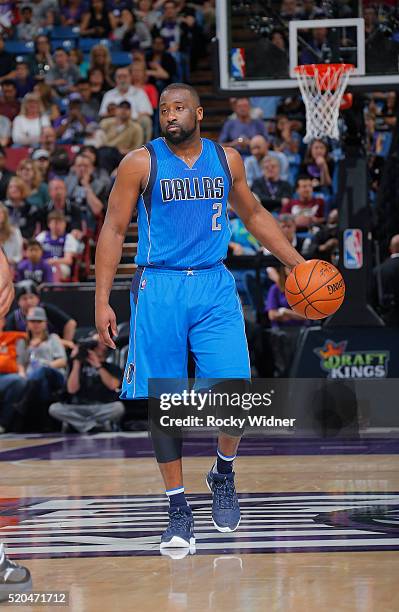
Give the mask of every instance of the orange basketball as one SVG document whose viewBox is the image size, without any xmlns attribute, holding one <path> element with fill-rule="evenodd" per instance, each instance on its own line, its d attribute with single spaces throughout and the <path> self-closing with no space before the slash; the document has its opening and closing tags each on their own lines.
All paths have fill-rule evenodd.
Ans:
<svg viewBox="0 0 399 612">
<path fill-rule="evenodd" d="M 285 294 L 290 307 L 296 312 L 312 320 L 322 319 L 336 312 L 343 302 L 345 295 L 345 283 L 341 274 L 337 268 L 331 264 L 322 260 L 312 259 L 294 267 L 286 280 L 285 289 Z"/>
</svg>

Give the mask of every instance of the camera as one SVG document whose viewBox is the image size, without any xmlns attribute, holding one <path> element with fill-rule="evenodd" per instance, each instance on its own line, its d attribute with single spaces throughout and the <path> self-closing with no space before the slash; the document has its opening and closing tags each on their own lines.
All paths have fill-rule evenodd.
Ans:
<svg viewBox="0 0 399 612">
<path fill-rule="evenodd" d="M 86 338 L 83 338 L 77 341 L 78 348 L 78 352 L 75 358 L 80 361 L 84 361 L 87 359 L 89 350 L 93 350 L 98 345 L 98 341 L 90 337 Z"/>
</svg>

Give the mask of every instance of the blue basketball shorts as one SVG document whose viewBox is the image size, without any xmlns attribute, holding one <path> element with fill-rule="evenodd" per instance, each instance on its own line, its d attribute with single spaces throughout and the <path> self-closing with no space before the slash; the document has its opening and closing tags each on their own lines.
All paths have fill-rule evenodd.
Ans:
<svg viewBox="0 0 399 612">
<path fill-rule="evenodd" d="M 178 270 L 138 267 L 133 279 L 130 298 L 131 304 L 130 341 L 122 388 L 121 399 L 135 399 L 148 397 L 148 379 L 155 378 L 187 379 L 188 351 L 192 352 L 196 368 L 195 379 L 222 379 L 237 378 L 250 379 L 250 366 L 242 308 L 237 292 L 234 278 L 221 262 L 209 269 Z"/>
</svg>

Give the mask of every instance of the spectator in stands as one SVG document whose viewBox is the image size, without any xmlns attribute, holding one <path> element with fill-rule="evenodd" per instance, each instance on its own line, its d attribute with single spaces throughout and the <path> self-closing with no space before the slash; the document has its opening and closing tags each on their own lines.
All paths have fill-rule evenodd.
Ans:
<svg viewBox="0 0 399 612">
<path fill-rule="evenodd" d="M 159 26 L 159 34 L 165 41 L 166 47 L 169 52 L 174 54 L 179 51 L 180 43 L 182 34 L 180 24 L 178 18 L 178 11 L 177 4 L 172 0 L 167 0 L 163 5 L 163 14 Z"/>
<path fill-rule="evenodd" d="M 66 280 L 70 278 L 74 259 L 81 251 L 82 244 L 74 237 L 72 233 L 67 233 L 67 219 L 60 210 L 55 210 L 50 212 L 47 218 L 47 222 L 48 230 L 40 233 L 36 236 L 37 241 L 42 244 L 44 253 L 44 258 L 52 268 L 55 280 Z"/>
<path fill-rule="evenodd" d="M 56 133 L 53 127 L 47 126 L 42 128 L 40 136 L 39 146 L 40 150 L 46 150 L 50 156 L 55 152 L 57 148 L 56 139 Z"/>
<path fill-rule="evenodd" d="M 99 153 L 98 149 L 93 146 L 89 145 L 84 145 L 79 149 L 79 154 L 89 158 L 93 166 L 93 170 L 92 177 L 101 183 L 106 185 L 108 190 L 111 185 L 109 175 L 111 172 L 106 170 L 106 166 L 104 167 L 100 164 Z M 115 156 L 120 159 L 118 152 Z"/>
<path fill-rule="evenodd" d="M 58 12 L 59 9 L 57 0 L 30 0 L 29 3 L 32 9 L 33 13 L 33 20 L 40 26 L 45 27 L 49 20 L 49 13 L 53 13 Z"/>
<path fill-rule="evenodd" d="M 332 209 L 328 216 L 326 224 L 321 226 L 319 230 L 311 237 L 306 239 L 303 252 L 304 256 L 310 259 L 316 258 L 334 263 L 336 263 L 339 249 L 338 230 L 338 209 Z"/>
<path fill-rule="evenodd" d="M 90 59 L 89 70 L 97 69 L 101 70 L 104 77 L 104 81 L 108 89 L 114 87 L 114 82 L 112 78 L 112 68 L 111 55 L 108 48 L 104 44 L 99 44 L 92 47 L 90 54 Z"/>
<path fill-rule="evenodd" d="M 4 50 L 5 41 L 3 33 L 0 32 L 0 84 L 5 80 L 13 79 L 15 76 L 15 59 L 14 55 Z"/>
<path fill-rule="evenodd" d="M 311 35 L 308 41 L 308 46 L 301 51 L 299 60 L 300 64 L 307 64 L 320 63 L 323 58 L 323 48 L 328 45 L 328 29 L 325 27 L 321 27 L 317 28 L 313 28 L 311 31 Z"/>
<path fill-rule="evenodd" d="M 49 303 L 41 302 L 39 289 L 34 283 L 25 281 L 16 285 L 16 300 L 18 308 L 10 312 L 6 318 L 6 331 L 26 331 L 26 318 L 30 308 L 40 306 L 45 310 L 48 321 L 49 331 L 57 333 L 63 340 L 64 345 L 73 349 L 73 340 L 77 325 L 76 321 L 61 309 Z"/>
<path fill-rule="evenodd" d="M 55 121 L 59 117 L 60 113 L 58 106 L 55 101 L 55 97 L 52 88 L 48 84 L 43 81 L 39 81 L 34 87 L 34 92 L 39 95 L 44 110 L 44 114 L 48 116 L 51 122 Z"/>
<path fill-rule="evenodd" d="M 109 90 L 109 88 L 105 82 L 103 73 L 100 69 L 96 68 L 88 71 L 88 78 L 92 96 L 94 98 L 98 101 L 99 105 L 101 104 L 105 92 Z"/>
<path fill-rule="evenodd" d="M 285 115 L 279 115 L 276 119 L 276 130 L 274 140 L 274 149 L 285 154 L 290 158 L 294 155 L 298 154 L 301 142 L 300 134 L 293 129 L 292 121 Z"/>
<path fill-rule="evenodd" d="M 294 217 L 289 214 L 280 214 L 278 218 L 278 222 L 283 233 L 295 249 L 305 257 L 305 251 L 308 239 L 298 235 L 296 231 L 296 226 Z M 278 276 L 277 269 L 272 267 L 267 267 L 268 278 L 274 282 L 278 282 Z M 263 247 L 263 253 L 266 255 L 271 255 L 270 251 Z"/>
<path fill-rule="evenodd" d="M 113 13 L 108 13 L 106 5 L 103 0 L 92 0 L 89 10 L 82 15 L 80 26 L 80 34 L 83 36 L 95 38 L 108 38 L 115 26 L 115 19 Z"/>
<path fill-rule="evenodd" d="M 29 69 L 29 64 L 25 61 L 20 58 L 16 60 L 16 65 L 14 81 L 16 86 L 18 99 L 22 99 L 27 94 L 33 91 L 35 84 L 35 79 L 31 75 Z"/>
<path fill-rule="evenodd" d="M 250 112 L 251 108 L 248 98 L 241 98 L 236 101 L 235 106 L 235 111 L 237 115 L 237 119 L 228 119 L 223 125 L 219 138 L 219 142 L 237 149 L 242 156 L 250 156 L 250 151 L 249 144 L 251 139 L 256 135 L 262 135 L 266 140 L 267 136 L 267 132 L 263 121 L 259 119 L 251 119 Z"/>
<path fill-rule="evenodd" d="M 34 93 L 27 93 L 23 100 L 21 107 L 21 113 L 13 120 L 12 136 L 14 144 L 20 146 L 27 146 L 38 145 L 42 129 L 50 126 L 50 119 L 44 114 L 40 99 L 38 95 Z"/>
<path fill-rule="evenodd" d="M 149 82 L 154 84 L 157 88 L 159 93 L 169 84 L 176 80 L 177 66 L 174 58 L 166 49 L 166 45 L 162 36 L 154 36 L 153 41 L 152 48 L 148 50 L 146 54 L 147 74 L 149 78 Z"/>
<path fill-rule="evenodd" d="M 298 6 L 297 0 L 282 0 L 280 10 L 280 14 L 282 19 L 287 22 L 298 18 Z"/>
<path fill-rule="evenodd" d="M 306 240 L 302 237 L 298 236 L 296 232 L 296 227 L 295 220 L 293 216 L 288 214 L 282 214 L 278 216 L 278 221 L 281 229 L 287 238 L 294 248 L 298 250 L 301 254 Z"/>
<path fill-rule="evenodd" d="M 43 178 L 39 170 L 32 160 L 27 158 L 21 161 L 18 165 L 16 175 L 22 180 L 23 180 L 28 190 L 28 196 L 26 197 L 26 201 L 30 206 L 35 207 L 40 210 L 45 207 L 49 200 L 48 186 L 43 180 Z"/>
<path fill-rule="evenodd" d="M 5 200 L 8 186 L 9 182 L 14 175 L 13 173 L 6 168 L 7 159 L 6 157 L 6 153 L 4 148 L 0 146 L 0 201 Z"/>
<path fill-rule="evenodd" d="M 34 393 L 35 401 L 39 403 L 48 403 L 53 393 L 62 389 L 65 382 L 67 359 L 65 349 L 58 334 L 49 332 L 46 310 L 39 306 L 29 308 L 27 315 L 27 339 L 18 341 L 16 347 L 17 353 L 18 371 L 21 376 L 34 383 Z"/>
<path fill-rule="evenodd" d="M 152 43 L 151 35 L 146 24 L 137 20 L 135 14 L 128 10 L 123 10 L 122 14 L 124 34 L 120 37 L 122 49 L 125 51 L 130 52 L 135 49 L 140 49 L 145 50 L 150 48 Z"/>
<path fill-rule="evenodd" d="M 324 14 L 322 9 L 317 6 L 316 5 L 314 0 L 302 0 L 302 7 L 298 15 L 298 19 L 305 20 L 318 19 L 322 18 L 325 14 Z"/>
<path fill-rule="evenodd" d="M 7 117 L 11 122 L 19 114 L 21 105 L 17 97 L 17 89 L 14 80 L 4 80 L 1 84 L 0 114 L 1 115 Z"/>
<path fill-rule="evenodd" d="M 333 161 L 329 157 L 328 145 L 323 140 L 315 139 L 308 147 L 301 170 L 301 174 L 305 174 L 311 178 L 313 183 L 313 188 L 330 188 L 332 184 L 332 178 L 334 167 Z"/>
<path fill-rule="evenodd" d="M 123 374 L 119 367 L 106 361 L 106 357 L 109 350 L 106 345 L 100 342 L 97 334 L 92 336 L 94 343 L 98 341 L 93 348 L 87 348 L 83 345 L 73 350 L 71 354 L 72 360 L 72 367 L 67 382 L 67 390 L 70 396 L 69 403 L 53 403 L 48 410 L 52 417 L 63 422 L 63 430 L 67 431 L 68 426 L 82 433 L 101 430 L 112 431 L 112 424 L 119 422 L 124 412 L 124 406 L 118 397 L 118 391 L 120 387 Z"/>
<path fill-rule="evenodd" d="M 0 115 L 0 146 L 5 147 L 9 145 L 11 138 L 12 123 L 11 122 L 7 117 L 3 116 Z"/>
<path fill-rule="evenodd" d="M 47 150 L 41 149 L 35 149 L 32 153 L 31 158 L 35 166 L 39 172 L 44 182 L 48 184 L 50 172 L 50 163 L 49 154 Z"/>
<path fill-rule="evenodd" d="M 249 232 L 239 217 L 235 216 L 229 220 L 231 232 L 231 237 L 229 243 L 229 249 L 233 255 L 237 256 L 242 255 L 253 255 L 260 250 L 260 245 L 256 239 Z M 234 276 L 236 271 L 232 271 Z"/>
<path fill-rule="evenodd" d="M 20 21 L 16 29 L 17 38 L 22 41 L 28 42 L 33 40 L 37 36 L 39 27 L 37 23 L 33 20 L 33 16 L 32 9 L 29 5 L 23 5 L 20 11 Z"/>
<path fill-rule="evenodd" d="M 87 118 L 83 114 L 81 110 L 81 101 L 80 94 L 76 93 L 70 93 L 68 109 L 66 114 L 60 117 L 53 123 L 56 130 L 57 138 L 60 142 L 71 144 L 77 144 L 82 142 L 85 134 L 86 128 L 89 122 Z"/>
<path fill-rule="evenodd" d="M 278 271 L 278 282 L 273 285 L 269 290 L 267 297 L 265 308 L 269 319 L 273 328 L 283 326 L 303 326 L 305 319 L 290 308 L 285 295 L 285 282 L 290 270 L 283 266 L 279 266 Z"/>
<path fill-rule="evenodd" d="M 285 282 L 290 270 L 280 265 L 277 271 L 277 277 L 276 281 L 270 288 L 267 294 L 265 309 L 269 319 L 272 333 L 270 338 L 275 369 L 274 376 L 288 376 L 295 350 L 299 330 L 306 323 L 305 319 L 290 308 L 285 296 Z"/>
<path fill-rule="evenodd" d="M 94 176 L 94 166 L 90 158 L 82 155 L 78 155 L 75 160 L 70 172 L 65 181 L 67 188 L 68 197 L 80 208 L 83 220 L 90 231 L 95 231 L 97 225 L 97 221 L 103 213 L 104 207 L 109 191 L 110 183 L 102 178 Z"/>
<path fill-rule="evenodd" d="M 390 256 L 381 264 L 373 269 L 373 291 L 375 297 L 377 295 L 378 278 L 382 286 L 383 299 L 385 308 L 384 318 L 387 324 L 397 326 L 399 325 L 399 233 L 391 237 L 389 248 Z"/>
<path fill-rule="evenodd" d="M 28 204 L 26 200 L 29 194 L 29 190 L 24 181 L 18 177 L 12 177 L 9 182 L 7 189 L 7 198 L 5 201 L 5 205 L 8 210 L 10 222 L 19 228 L 24 238 L 31 238 L 37 230 L 39 226 L 38 221 L 39 208 L 37 206 Z"/>
<path fill-rule="evenodd" d="M 12 424 L 14 413 L 14 405 L 21 401 L 26 391 L 27 381 L 18 374 L 16 343 L 21 339 L 25 339 L 27 335 L 23 332 L 4 332 L 5 318 L 0 318 L 0 434 L 12 430 Z"/>
<path fill-rule="evenodd" d="M 9 218 L 8 209 L 4 204 L 0 203 L 0 246 L 3 250 L 9 263 L 14 266 L 20 262 L 22 258 L 23 246 L 23 239 L 19 228 L 11 224 Z"/>
<path fill-rule="evenodd" d="M 82 238 L 82 217 L 80 209 L 67 196 L 67 189 L 64 181 L 58 178 L 53 178 L 49 184 L 49 192 L 50 200 L 43 212 L 43 216 L 41 221 L 43 229 L 49 213 L 56 211 L 61 212 L 66 219 L 67 223 L 67 231 L 72 233 L 78 241 Z"/>
<path fill-rule="evenodd" d="M 269 150 L 270 144 L 263 136 L 254 136 L 250 141 L 250 149 L 251 155 L 245 158 L 244 163 L 248 185 L 251 187 L 256 179 L 263 177 L 263 168 L 262 164 L 265 157 L 268 156 L 277 158 L 279 161 L 281 170 L 280 175 L 282 180 L 287 180 L 288 170 L 288 160 L 284 154 Z"/>
<path fill-rule="evenodd" d="M 105 116 L 109 103 L 114 103 L 117 105 L 123 100 L 129 101 L 131 105 L 131 109 L 132 119 L 139 122 L 144 131 L 146 141 L 151 140 L 152 126 L 152 118 L 153 110 L 149 99 L 146 93 L 140 88 L 134 87 L 131 83 L 131 74 L 129 68 L 125 67 L 117 68 L 115 75 L 116 87 L 105 93 L 100 108 L 100 116 Z"/>
<path fill-rule="evenodd" d="M 85 12 L 87 4 L 79 0 L 69 0 L 62 3 L 61 14 L 61 22 L 63 26 L 76 27 L 81 20 Z"/>
<path fill-rule="evenodd" d="M 89 121 L 95 121 L 98 117 L 100 106 L 100 102 L 97 97 L 94 96 L 91 90 L 90 84 L 88 80 L 82 78 L 77 82 L 76 89 L 79 94 L 81 99 L 80 104 L 80 109 L 83 116 Z"/>
<path fill-rule="evenodd" d="M 263 176 L 257 179 L 253 182 L 252 189 L 254 193 L 258 197 L 262 204 L 262 206 L 271 212 L 279 212 L 282 206 L 289 203 L 292 193 L 292 188 L 288 182 L 280 179 L 280 162 L 278 158 L 267 155 L 262 162 L 263 170 Z"/>
<path fill-rule="evenodd" d="M 282 212 L 294 215 L 297 230 L 307 230 L 314 225 L 320 225 L 324 220 L 324 201 L 321 197 L 314 197 L 312 181 L 308 176 L 299 176 L 297 180 L 296 187 L 297 199 L 293 199 L 282 207 Z"/>
<path fill-rule="evenodd" d="M 108 146 L 117 148 L 120 153 L 124 155 L 130 151 L 138 148 L 142 146 L 144 142 L 144 133 L 139 123 L 131 119 L 131 104 L 126 100 L 118 103 L 116 117 L 107 118 L 102 120 L 100 124 L 100 137 L 101 146 Z"/>
<path fill-rule="evenodd" d="M 72 64 L 76 66 L 78 70 L 81 77 L 86 79 L 88 75 L 89 67 L 89 62 L 81 50 L 75 47 L 70 50 L 70 60 Z"/>
<path fill-rule="evenodd" d="M 137 9 L 136 14 L 140 21 L 145 24 L 150 32 L 158 24 L 160 20 L 160 13 L 156 10 L 154 10 L 153 5 L 154 4 L 152 0 L 139 0 Z"/>
<path fill-rule="evenodd" d="M 35 39 L 35 52 L 33 56 L 29 58 L 28 62 L 29 62 L 30 73 L 37 79 L 43 79 L 51 68 L 55 65 L 51 53 L 51 47 L 49 38 L 46 35 L 42 34 Z"/>
<path fill-rule="evenodd" d="M 16 271 L 15 282 L 30 281 L 38 285 L 45 283 L 53 283 L 53 274 L 52 269 L 48 262 L 44 259 L 43 254 L 44 252 L 41 243 L 32 238 L 28 242 L 26 250 L 26 255 L 22 261 L 18 265 Z"/>
<path fill-rule="evenodd" d="M 47 73 L 44 80 L 52 87 L 53 87 L 59 96 L 62 97 L 70 93 L 73 89 L 80 77 L 79 71 L 77 67 L 71 63 L 68 52 L 64 48 L 60 47 L 54 51 L 54 65 Z"/>
<path fill-rule="evenodd" d="M 134 62 L 131 66 L 131 77 L 132 85 L 143 89 L 147 95 L 151 103 L 154 113 L 158 107 L 159 95 L 157 88 L 152 84 L 148 82 L 148 76 L 145 64 Z"/>
</svg>

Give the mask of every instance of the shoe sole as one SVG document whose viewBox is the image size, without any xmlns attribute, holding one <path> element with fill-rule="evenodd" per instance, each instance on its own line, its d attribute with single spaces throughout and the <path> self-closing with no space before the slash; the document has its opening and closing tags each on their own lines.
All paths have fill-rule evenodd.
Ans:
<svg viewBox="0 0 399 612">
<path fill-rule="evenodd" d="M 241 521 L 241 516 L 237 524 L 234 528 L 226 527 L 222 527 L 218 525 L 217 524 L 212 515 L 212 521 L 215 527 L 218 531 L 223 533 L 232 532 L 236 531 Z M 205 480 L 206 484 L 210 492 L 213 493 L 211 488 L 208 482 L 208 479 L 206 475 Z"/>
<path fill-rule="evenodd" d="M 190 541 L 188 542 L 182 538 L 178 536 L 173 536 L 171 540 L 168 542 L 161 542 L 160 547 L 161 551 L 162 550 L 170 548 L 172 549 L 175 548 L 188 548 L 195 547 L 195 538 L 190 538 Z"/>
</svg>

